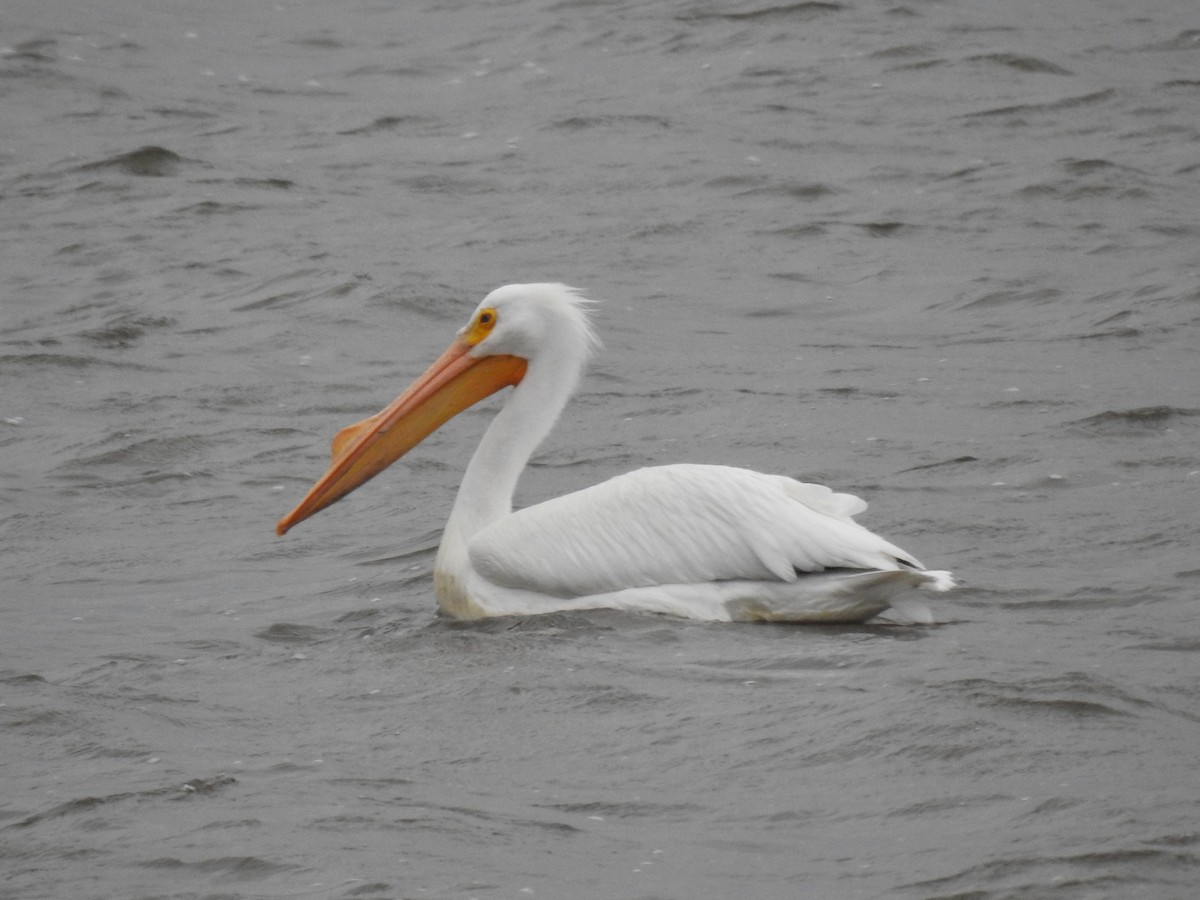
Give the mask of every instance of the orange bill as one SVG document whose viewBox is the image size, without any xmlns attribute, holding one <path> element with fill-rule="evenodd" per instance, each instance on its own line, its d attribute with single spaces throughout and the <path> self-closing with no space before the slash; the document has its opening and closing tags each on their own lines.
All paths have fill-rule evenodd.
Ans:
<svg viewBox="0 0 1200 900">
<path fill-rule="evenodd" d="M 452 417 L 502 388 L 518 384 L 525 374 L 526 360 L 507 355 L 473 357 L 468 354 L 472 346 L 460 337 L 399 397 L 379 413 L 340 431 L 332 441 L 332 462 L 330 468 L 294 509 L 277 523 L 276 533 L 282 535 L 295 525 L 340 499 L 388 467 Z"/>
</svg>

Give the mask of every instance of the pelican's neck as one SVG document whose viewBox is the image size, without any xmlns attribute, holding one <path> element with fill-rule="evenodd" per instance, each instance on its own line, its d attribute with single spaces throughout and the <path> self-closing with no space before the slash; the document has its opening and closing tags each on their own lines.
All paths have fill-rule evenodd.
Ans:
<svg viewBox="0 0 1200 900">
<path fill-rule="evenodd" d="M 529 362 L 525 377 L 513 390 L 483 436 L 466 470 L 444 532 L 436 567 L 450 571 L 459 570 L 465 563 L 466 547 L 471 537 L 484 527 L 510 514 L 517 482 L 530 457 L 551 430 L 574 390 L 585 359 L 578 353 L 550 351 Z"/>
</svg>

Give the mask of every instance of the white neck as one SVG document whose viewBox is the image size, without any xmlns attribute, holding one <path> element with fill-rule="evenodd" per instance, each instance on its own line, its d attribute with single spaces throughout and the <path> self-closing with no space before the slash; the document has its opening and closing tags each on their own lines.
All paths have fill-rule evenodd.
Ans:
<svg viewBox="0 0 1200 900">
<path fill-rule="evenodd" d="M 529 459 L 553 427 L 575 388 L 585 358 L 572 347 L 554 348 L 552 344 L 547 352 L 530 361 L 525 377 L 513 390 L 483 436 L 466 470 L 444 532 L 434 570 L 460 578 L 468 566 L 467 547 L 471 537 L 484 527 L 510 514 L 517 482 Z"/>
</svg>

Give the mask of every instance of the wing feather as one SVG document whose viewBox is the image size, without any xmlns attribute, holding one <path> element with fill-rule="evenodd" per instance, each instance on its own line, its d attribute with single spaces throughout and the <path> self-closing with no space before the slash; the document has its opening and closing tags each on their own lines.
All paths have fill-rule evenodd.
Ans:
<svg viewBox="0 0 1200 900">
<path fill-rule="evenodd" d="M 592 487 L 518 511 L 483 529 L 469 541 L 470 562 L 477 573 L 495 584 L 564 597 L 576 597 L 637 587 L 735 580 L 795 581 L 799 572 L 816 572 L 830 568 L 895 569 L 902 565 L 921 566 L 908 554 L 854 522 L 851 516 L 867 507 L 859 498 L 784 477 L 721 466 L 675 465 L 637 470 Z"/>
</svg>

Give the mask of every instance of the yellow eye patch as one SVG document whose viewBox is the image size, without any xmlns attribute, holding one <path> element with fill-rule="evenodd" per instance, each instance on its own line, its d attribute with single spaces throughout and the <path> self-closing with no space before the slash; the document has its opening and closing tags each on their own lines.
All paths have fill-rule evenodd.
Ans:
<svg viewBox="0 0 1200 900">
<path fill-rule="evenodd" d="M 478 344 L 489 336 L 496 324 L 498 316 L 495 308 L 486 308 L 478 311 L 467 329 L 464 339 L 469 345 L 474 346 Z"/>
</svg>

